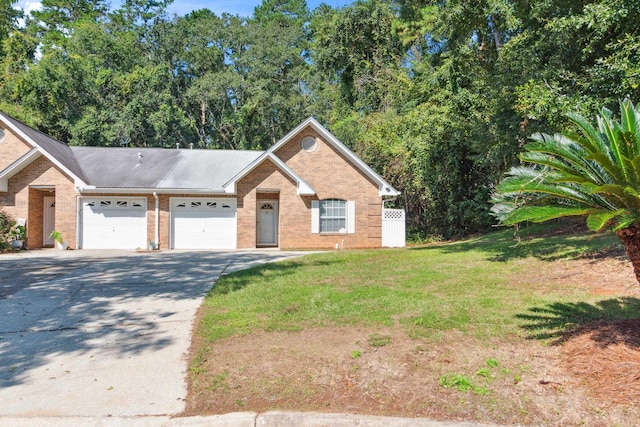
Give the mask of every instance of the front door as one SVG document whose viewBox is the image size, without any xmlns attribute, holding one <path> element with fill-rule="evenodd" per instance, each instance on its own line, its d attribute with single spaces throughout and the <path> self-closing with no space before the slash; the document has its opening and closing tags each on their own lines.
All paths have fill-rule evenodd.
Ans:
<svg viewBox="0 0 640 427">
<path fill-rule="evenodd" d="M 55 197 L 50 196 L 46 196 L 43 201 L 44 205 L 43 210 L 43 246 L 53 246 L 55 242 L 51 236 L 51 232 L 55 229 Z"/>
<path fill-rule="evenodd" d="M 257 246 L 278 246 L 278 201 L 258 201 L 257 230 Z"/>
</svg>

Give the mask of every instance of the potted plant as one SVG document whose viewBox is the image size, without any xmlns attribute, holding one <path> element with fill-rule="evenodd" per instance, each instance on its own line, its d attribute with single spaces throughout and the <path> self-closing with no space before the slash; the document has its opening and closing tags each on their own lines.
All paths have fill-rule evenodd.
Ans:
<svg viewBox="0 0 640 427">
<path fill-rule="evenodd" d="M 10 234 L 12 240 L 11 245 L 13 249 L 22 249 L 24 245 L 25 234 L 25 226 L 16 224 L 12 229 Z"/>
<path fill-rule="evenodd" d="M 58 231 L 54 230 L 50 233 L 49 238 L 53 238 L 53 239 L 56 243 L 57 248 L 61 250 L 66 250 L 68 246 L 68 243 L 63 241 L 61 233 Z"/>
</svg>

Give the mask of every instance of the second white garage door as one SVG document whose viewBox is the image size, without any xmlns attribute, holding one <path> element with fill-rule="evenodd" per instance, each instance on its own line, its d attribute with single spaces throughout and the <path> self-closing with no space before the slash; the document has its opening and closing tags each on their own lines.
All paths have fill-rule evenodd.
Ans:
<svg viewBox="0 0 640 427">
<path fill-rule="evenodd" d="M 172 249 L 235 249 L 237 244 L 236 235 L 236 200 L 223 198 L 171 198 L 171 211 Z"/>
</svg>

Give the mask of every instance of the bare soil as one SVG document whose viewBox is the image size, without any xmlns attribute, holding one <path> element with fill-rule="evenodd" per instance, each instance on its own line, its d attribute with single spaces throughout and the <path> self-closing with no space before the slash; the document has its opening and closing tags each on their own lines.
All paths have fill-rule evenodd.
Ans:
<svg viewBox="0 0 640 427">
<path fill-rule="evenodd" d="M 436 420 L 467 421 L 502 424 L 572 426 L 628 426 L 640 424 L 640 320 L 627 321 L 599 321 L 576 326 L 570 331 L 545 342 L 528 337 L 526 332 L 499 340 L 476 340 L 455 331 L 444 333 L 438 340 L 422 341 L 409 338 L 399 326 L 387 328 L 341 327 L 309 329 L 296 332 L 262 332 L 216 341 L 192 368 L 190 373 L 186 415 L 275 410 L 316 411 L 431 418 Z M 619 253 L 576 260 L 547 262 L 542 269 L 518 278 L 520 285 L 579 287 L 613 302 L 618 298 L 640 298 L 640 287 L 636 284 L 631 266 Z M 385 345 L 370 339 L 374 334 L 387 338 Z M 443 388 L 442 381 L 452 386 Z M 462 391 L 466 383 L 471 389 Z"/>
</svg>

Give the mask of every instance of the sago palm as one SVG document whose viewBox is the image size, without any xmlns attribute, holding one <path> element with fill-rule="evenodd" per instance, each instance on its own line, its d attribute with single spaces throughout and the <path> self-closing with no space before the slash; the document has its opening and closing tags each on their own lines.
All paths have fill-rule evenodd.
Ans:
<svg viewBox="0 0 640 427">
<path fill-rule="evenodd" d="M 578 130 L 575 134 L 536 134 L 520 156 L 523 165 L 512 168 L 498 186 L 494 194 L 492 211 L 502 224 L 508 225 L 526 221 L 541 222 L 561 217 L 584 216 L 588 227 L 596 232 L 611 227 L 621 241 L 634 268 L 636 279 L 640 282 L 640 109 L 635 108 L 629 99 L 620 102 L 620 119 L 614 119 L 612 112 L 604 107 L 597 117 L 597 128 L 577 114 L 568 115 Z"/>
</svg>

